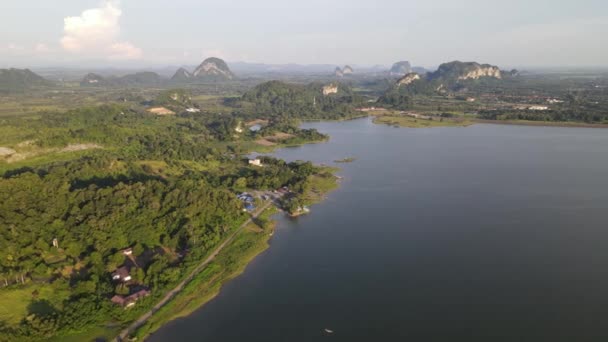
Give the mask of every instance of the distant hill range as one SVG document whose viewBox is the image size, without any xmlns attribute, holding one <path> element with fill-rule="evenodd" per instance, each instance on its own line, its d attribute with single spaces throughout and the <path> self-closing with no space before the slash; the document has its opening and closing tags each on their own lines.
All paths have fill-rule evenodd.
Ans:
<svg viewBox="0 0 608 342">
<path fill-rule="evenodd" d="M 118 77 L 116 76 L 109 76 L 105 77 L 96 73 L 89 73 L 81 80 L 80 85 L 84 87 L 91 86 L 121 86 L 125 87 L 136 86 L 158 86 L 167 84 L 186 83 L 198 81 L 221 81 L 233 79 L 235 76 L 224 61 L 218 58 L 211 57 L 204 60 L 192 73 L 182 67 L 177 70 L 170 79 L 162 76 L 155 72 L 146 71 L 133 73 Z"/>
<path fill-rule="evenodd" d="M 181 67 L 183 68 L 178 69 L 171 79 L 171 81 L 180 82 L 187 81 L 193 78 L 193 75 L 188 71 L 185 68 Z"/>
<path fill-rule="evenodd" d="M 413 72 L 421 74 L 428 72 L 425 68 L 421 67 L 411 66 L 410 62 L 408 61 L 401 61 L 393 64 L 393 65 L 389 71 L 389 76 L 398 77 L 402 77 L 408 74 Z"/>
<path fill-rule="evenodd" d="M 406 61 L 401 61 L 393 64 L 393 65 L 389 71 L 389 75 L 394 76 L 403 76 L 407 74 L 412 72 L 412 68 L 410 62 Z"/>
<path fill-rule="evenodd" d="M 476 62 L 466 62 L 455 61 L 447 63 L 441 64 L 436 71 L 423 74 L 412 72 L 406 74 L 396 82 L 396 87 L 410 86 L 416 83 L 431 83 L 437 86 L 435 90 L 453 90 L 454 87 L 464 83 L 468 80 L 489 79 L 500 80 L 506 77 L 516 76 L 519 73 L 515 70 L 507 72 L 501 70 L 496 66 L 488 64 L 480 64 Z"/>
<path fill-rule="evenodd" d="M 54 83 L 42 77 L 28 69 L 16 69 L 12 68 L 10 69 L 0 69 L 0 92 L 18 92 L 27 90 L 38 87 L 54 86 Z"/>
<path fill-rule="evenodd" d="M 226 80 L 231 80 L 235 78 L 235 76 L 230 69 L 225 61 L 219 58 L 211 57 L 206 59 L 191 73 L 184 68 L 178 69 L 171 79 L 174 82 L 184 82 L 200 80 L 204 81 L 207 80 L 217 81 Z"/>
<path fill-rule="evenodd" d="M 163 82 L 163 78 L 155 72 L 138 72 L 133 74 L 129 74 L 121 77 L 109 77 L 105 78 L 100 75 L 93 73 L 87 74 L 80 83 L 81 86 L 152 86 L 159 85 Z"/>
<path fill-rule="evenodd" d="M 351 66 L 347 65 L 346 64 L 343 68 L 337 67 L 336 68 L 334 72 L 334 75 L 337 77 L 343 77 L 348 76 L 354 74 L 354 70 Z"/>
<path fill-rule="evenodd" d="M 515 70 L 505 72 L 496 66 L 488 64 L 480 64 L 476 62 L 466 62 L 455 61 L 447 63 L 441 64 L 436 71 L 424 73 L 410 72 L 399 78 L 379 99 L 380 103 L 398 106 L 406 105 L 408 101 L 407 96 L 422 94 L 428 95 L 459 92 L 468 88 L 466 87 L 473 86 L 479 80 L 484 80 L 484 82 L 500 82 L 505 78 L 517 76 L 518 72 Z"/>
</svg>

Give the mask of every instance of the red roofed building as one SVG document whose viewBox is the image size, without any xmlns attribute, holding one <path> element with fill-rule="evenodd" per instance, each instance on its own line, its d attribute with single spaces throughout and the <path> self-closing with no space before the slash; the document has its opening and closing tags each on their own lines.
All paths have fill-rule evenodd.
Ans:
<svg viewBox="0 0 608 342">
<path fill-rule="evenodd" d="M 125 307 L 130 307 L 134 305 L 140 298 L 144 298 L 150 294 L 150 291 L 146 289 L 142 289 L 126 297 L 120 295 L 116 295 L 111 298 L 111 302 L 118 305 Z"/>
<path fill-rule="evenodd" d="M 123 266 L 119 268 L 115 270 L 116 271 L 112 273 L 112 279 L 115 281 L 127 282 L 131 280 L 131 278 L 129 270 L 126 266 Z"/>
</svg>

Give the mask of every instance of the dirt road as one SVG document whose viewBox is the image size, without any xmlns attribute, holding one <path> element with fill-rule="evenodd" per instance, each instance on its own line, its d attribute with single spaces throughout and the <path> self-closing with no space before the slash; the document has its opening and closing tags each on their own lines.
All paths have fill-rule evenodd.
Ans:
<svg viewBox="0 0 608 342">
<path fill-rule="evenodd" d="M 133 332 L 142 325 L 157 311 L 165 305 L 176 295 L 183 289 L 185 285 L 189 282 L 211 262 L 215 259 L 215 258 L 234 238 L 240 232 L 259 215 L 273 203 L 269 202 L 263 206 L 236 230 L 203 261 L 181 282 L 173 289 L 167 293 L 163 299 L 157 303 L 154 307 L 144 314 L 121 332 L 114 340 L 119 342 L 124 340 Z"/>
</svg>

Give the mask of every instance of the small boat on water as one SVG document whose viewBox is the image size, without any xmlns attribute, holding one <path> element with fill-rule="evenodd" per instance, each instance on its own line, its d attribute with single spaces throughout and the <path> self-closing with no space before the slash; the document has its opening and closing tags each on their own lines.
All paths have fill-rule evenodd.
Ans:
<svg viewBox="0 0 608 342">
<path fill-rule="evenodd" d="M 327 328 L 325 328 L 324 331 L 329 334 L 332 334 L 334 331 Z"/>
</svg>

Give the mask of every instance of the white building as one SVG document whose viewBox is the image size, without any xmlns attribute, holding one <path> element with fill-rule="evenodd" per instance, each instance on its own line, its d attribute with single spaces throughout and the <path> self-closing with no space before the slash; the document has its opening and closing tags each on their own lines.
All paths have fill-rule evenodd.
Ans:
<svg viewBox="0 0 608 342">
<path fill-rule="evenodd" d="M 261 160 L 259 159 L 251 159 L 248 161 L 249 165 L 258 166 L 262 166 Z"/>
</svg>

